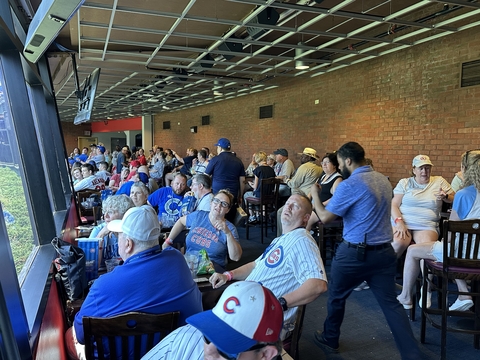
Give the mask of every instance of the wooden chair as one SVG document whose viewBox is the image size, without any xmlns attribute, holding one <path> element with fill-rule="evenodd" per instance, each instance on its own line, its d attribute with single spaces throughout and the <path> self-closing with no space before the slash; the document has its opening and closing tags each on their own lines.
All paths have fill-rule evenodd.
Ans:
<svg viewBox="0 0 480 360">
<path fill-rule="evenodd" d="M 306 309 L 306 305 L 302 305 L 298 307 L 296 315 L 295 326 L 293 333 L 283 341 L 283 347 L 288 354 L 293 358 L 291 359 L 300 360 L 299 353 L 299 343 L 303 328 L 303 323 Z"/>
<path fill-rule="evenodd" d="M 428 260 L 424 261 L 423 297 L 421 327 L 421 342 L 425 344 L 426 318 L 435 327 L 441 330 L 441 359 L 446 359 L 446 332 L 450 331 L 474 334 L 474 345 L 475 349 L 480 349 L 480 291 L 479 287 L 480 279 L 480 219 L 463 221 L 444 221 L 443 263 Z M 462 295 L 467 294 L 476 299 L 473 311 L 449 311 L 448 300 L 448 294 Z M 428 284 L 440 292 L 440 302 L 438 308 L 426 309 L 426 295 Z M 454 279 L 471 280 L 472 292 L 467 293 L 449 288 L 449 281 Z M 471 323 L 464 327 L 460 322 L 453 324 L 454 317 L 470 317 Z M 428 277 L 429 273 L 439 278 L 437 287 Z M 437 322 L 440 316 L 441 321 Z M 446 240 L 450 238 L 450 243 Z"/>
<path fill-rule="evenodd" d="M 323 262 L 326 263 L 327 257 L 327 243 L 328 241 L 330 246 L 331 258 L 333 259 L 335 248 L 336 243 L 341 242 L 342 237 L 343 233 L 343 219 L 339 217 L 333 221 L 325 224 L 319 221 L 316 225 L 316 233 L 321 254 Z"/>
<path fill-rule="evenodd" d="M 80 222 L 84 224 L 92 224 L 96 225 L 98 220 L 102 217 L 102 210 L 101 206 L 94 206 L 91 208 L 86 208 L 81 204 L 93 195 L 98 195 L 98 198 L 101 199 L 101 192 L 94 190 L 84 190 L 76 193 L 77 205 L 78 210 L 78 214 L 80 218 Z"/>
<path fill-rule="evenodd" d="M 85 351 L 87 360 L 99 359 L 100 360 L 109 359 L 114 360 L 119 358 L 126 359 L 139 359 L 157 344 L 167 335 L 178 327 L 179 311 L 162 314 L 149 314 L 136 312 L 132 312 L 108 318 L 83 317 L 83 323 L 85 339 Z M 108 349 L 105 349 L 103 340 L 108 340 Z M 98 353 L 98 357 L 94 356 L 95 348 Z"/>
<path fill-rule="evenodd" d="M 265 236 L 268 236 L 268 228 L 269 214 L 277 211 L 277 206 L 279 187 L 282 180 L 275 178 L 260 179 L 261 194 L 260 198 L 252 197 L 248 197 L 245 199 L 247 211 L 249 214 L 248 210 L 259 211 L 260 215 L 261 238 L 261 242 L 263 245 L 263 230 L 265 227 Z M 252 225 L 247 220 L 246 227 L 246 238 L 249 239 L 249 229 Z M 272 231 L 274 231 L 274 221 L 272 221 Z"/>
</svg>

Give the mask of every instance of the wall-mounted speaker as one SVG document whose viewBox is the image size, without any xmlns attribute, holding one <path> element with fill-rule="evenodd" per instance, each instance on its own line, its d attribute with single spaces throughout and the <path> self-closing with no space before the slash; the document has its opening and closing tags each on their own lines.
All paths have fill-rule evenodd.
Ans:
<svg viewBox="0 0 480 360">
<path fill-rule="evenodd" d="M 202 116 L 202 126 L 206 125 L 210 125 L 210 116 L 208 115 L 204 116 Z"/>
<path fill-rule="evenodd" d="M 164 121 L 163 124 L 163 128 L 164 130 L 169 129 L 171 128 L 170 121 Z"/>
</svg>

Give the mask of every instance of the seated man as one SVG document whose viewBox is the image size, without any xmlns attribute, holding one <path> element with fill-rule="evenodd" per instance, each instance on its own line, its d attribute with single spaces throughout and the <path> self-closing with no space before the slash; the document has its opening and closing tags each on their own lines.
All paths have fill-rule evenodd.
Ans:
<svg viewBox="0 0 480 360">
<path fill-rule="evenodd" d="M 125 214 L 122 220 L 112 220 L 107 226 L 110 231 L 118 233 L 118 251 L 124 262 L 122 266 L 117 266 L 114 270 L 99 277 L 92 286 L 80 310 L 75 317 L 73 330 L 69 329 L 66 338 L 69 355 L 73 358 L 84 359 L 84 348 L 81 344 L 85 343 L 82 320 L 84 316 L 95 317 L 109 317 L 134 311 L 158 314 L 174 311 L 180 311 L 179 323 L 184 324 L 187 317 L 202 311 L 202 300 L 200 292 L 181 253 L 174 249 L 161 250 L 158 244 L 158 239 L 160 235 L 160 228 L 154 212 L 146 206 L 130 208 Z M 168 270 L 167 277 L 161 269 Z"/>
<path fill-rule="evenodd" d="M 207 175 L 203 174 L 198 174 L 193 176 L 191 185 L 191 189 L 193 192 L 196 199 L 196 202 L 194 207 L 194 211 L 200 210 L 203 211 L 210 211 L 210 204 L 213 198 L 213 195 L 211 187 L 212 186 L 212 182 L 211 178 Z"/>
<path fill-rule="evenodd" d="M 182 360 L 213 359 L 261 359 L 268 360 L 275 359 L 281 352 L 282 347 L 279 337 L 282 328 L 283 312 L 280 304 L 270 290 L 255 282 L 242 281 L 231 285 L 225 290 L 215 307 L 211 310 L 205 311 L 192 316 L 187 319 L 188 324 L 172 332 L 144 356 L 141 360 L 174 359 Z"/>
<path fill-rule="evenodd" d="M 260 257 L 253 261 L 232 271 L 221 274 L 216 273 L 209 279 L 215 289 L 233 279 L 252 281 L 258 281 L 271 290 L 280 301 L 284 310 L 284 322 L 282 334 L 284 340 L 294 328 L 295 317 L 297 306 L 307 304 L 316 299 L 319 295 L 327 290 L 327 281 L 323 263 L 317 245 L 309 233 L 305 229 L 312 210 L 311 201 L 303 194 L 294 194 L 288 199 L 283 209 L 281 219 L 283 227 L 283 234 L 275 239 Z"/>
<path fill-rule="evenodd" d="M 162 215 L 169 217 L 169 226 L 164 224 L 161 226 L 166 227 L 171 227 L 182 215 L 182 211 L 188 214 L 189 210 L 185 208 L 193 202 L 189 200 L 193 197 L 185 197 L 190 199 L 184 201 L 184 197 L 186 190 L 187 177 L 182 174 L 177 174 L 174 179 L 170 187 L 164 187 L 157 190 L 148 197 L 148 201 L 154 208 L 158 208 L 157 212 L 159 221 L 162 222 Z"/>
<path fill-rule="evenodd" d="M 102 161 L 97 164 L 98 170 L 95 175 L 100 178 L 104 179 L 106 184 L 109 183 L 110 177 L 111 177 L 111 173 L 107 171 L 108 167 L 108 163 L 105 161 Z"/>
<path fill-rule="evenodd" d="M 183 158 L 177 153 L 174 151 L 172 151 L 173 156 L 182 164 L 173 169 L 171 173 L 166 174 L 165 179 L 166 186 L 170 186 L 171 182 L 175 175 L 176 171 L 180 171 L 181 174 L 186 175 L 187 179 L 191 177 L 190 171 L 193 165 L 193 161 L 197 156 L 198 153 L 196 149 L 188 148 L 186 152 L 187 156 Z"/>
<path fill-rule="evenodd" d="M 76 192 L 84 190 L 105 190 L 105 180 L 102 178 L 94 175 L 94 168 L 92 164 L 86 163 L 87 164 L 82 164 L 81 169 L 83 179 L 77 183 L 74 187 L 74 189 Z"/>
</svg>

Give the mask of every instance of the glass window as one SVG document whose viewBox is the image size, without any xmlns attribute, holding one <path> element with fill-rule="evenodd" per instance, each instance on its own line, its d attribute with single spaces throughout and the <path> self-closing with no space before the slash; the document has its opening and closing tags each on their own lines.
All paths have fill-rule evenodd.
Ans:
<svg viewBox="0 0 480 360">
<path fill-rule="evenodd" d="M 18 148 L 14 131 L 12 124 L 11 112 L 6 91 L 2 72 L 0 67 L 0 200 L 3 210 L 3 214 L 7 228 L 11 248 L 17 274 L 19 278 L 19 283 L 22 284 L 24 278 L 30 262 L 33 257 L 36 243 L 32 227 L 29 209 L 26 199 L 22 178 L 22 169 L 19 163 Z"/>
</svg>

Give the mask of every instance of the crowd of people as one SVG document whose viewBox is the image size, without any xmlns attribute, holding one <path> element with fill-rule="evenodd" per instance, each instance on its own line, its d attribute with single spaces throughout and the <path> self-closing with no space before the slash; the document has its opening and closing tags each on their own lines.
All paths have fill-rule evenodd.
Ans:
<svg viewBox="0 0 480 360">
<path fill-rule="evenodd" d="M 208 353 L 211 358 L 236 358 L 240 353 L 260 350 L 266 359 L 274 358 L 281 350 L 279 344 L 293 333 L 298 306 L 310 303 L 327 290 L 327 278 L 323 262 L 311 230 L 319 222 L 326 223 L 339 219 L 343 219 L 343 236 L 332 262 L 328 283 L 328 305 L 323 329 L 314 332 L 315 343 L 326 352 L 339 352 L 340 332 L 347 299 L 354 290 L 371 288 L 385 316 L 402 359 L 419 359 L 422 355 L 404 310 L 412 307 L 412 287 L 419 272 L 421 259 L 443 260 L 443 247 L 439 237 L 440 216 L 443 204 L 453 204 L 451 220 L 464 220 L 480 217 L 480 151 L 467 151 L 461 157 L 461 171 L 451 183 L 461 181 L 454 189 L 442 176 L 431 176 L 433 164 L 427 155 L 416 155 L 412 162 L 412 176 L 401 180 L 393 189 L 387 177 L 375 171 L 360 143 L 348 142 L 334 152 L 319 156 L 314 148 L 307 147 L 299 154 L 301 164 L 296 170 L 286 148 L 278 148 L 269 155 L 264 151 L 255 152 L 247 169 L 232 150 L 231 141 L 221 137 L 215 144 L 216 155 L 205 147 L 200 150 L 188 148 L 183 156 L 175 151 L 156 146 L 146 155 L 143 149 L 117 148 L 110 154 L 101 143 L 82 150 L 75 148 L 69 159 L 75 191 L 111 189 L 114 194 L 103 202 L 104 222 L 95 228 L 90 237 L 102 239 L 102 259 L 121 258 L 124 262 L 120 269 L 104 275 L 94 283 L 69 334 L 71 356 L 82 358 L 83 331 L 81 321 L 82 316 L 109 316 L 129 311 L 164 312 L 172 309 L 181 310 L 181 325 L 188 324 L 173 332 L 146 355 L 145 359 L 162 359 L 164 353 L 175 353 L 174 359 L 200 359 Z M 277 236 L 256 260 L 236 268 L 228 263 L 240 260 L 243 252 L 234 220 L 238 207 L 244 205 L 244 197 L 262 197 L 261 181 L 268 178 L 280 178 L 280 197 L 284 204 L 277 210 Z M 238 287 L 229 286 L 213 311 L 202 312 L 198 289 L 192 281 L 186 263 L 177 248 L 188 255 L 206 251 L 216 270 L 209 280 L 214 289 L 234 280 Z M 261 295 L 262 301 L 282 310 L 267 320 L 264 313 L 252 310 L 257 305 L 249 303 L 240 322 L 222 314 L 230 299 L 248 298 L 249 290 Z M 247 319 L 252 323 L 259 321 L 271 322 L 274 336 L 268 339 L 239 330 Z M 126 293 L 118 280 L 123 275 L 123 279 L 138 279 L 148 274 L 148 291 L 132 298 L 133 289 Z M 402 293 L 397 295 L 395 283 L 396 263 L 407 248 Z M 469 295 L 461 295 L 449 309 L 466 312 L 474 303 Z M 254 224 L 263 213 L 262 209 L 252 209 L 247 220 Z M 235 336 L 226 338 L 227 334 L 243 334 L 245 346 L 235 345 Z M 208 322 L 221 324 L 224 335 L 210 331 Z M 167 268 L 172 277 L 165 283 L 165 278 L 152 268 Z M 105 288 L 118 294 L 115 300 L 104 298 Z M 468 292 L 466 281 L 456 280 L 460 291 Z M 169 231 L 161 247 L 161 232 Z M 191 356 L 181 355 L 187 348 Z M 132 289 L 141 285 L 131 283 Z M 429 296 L 427 307 L 432 306 Z"/>
</svg>

